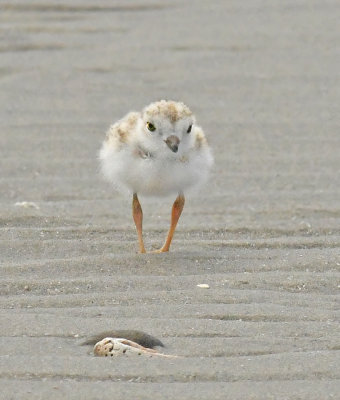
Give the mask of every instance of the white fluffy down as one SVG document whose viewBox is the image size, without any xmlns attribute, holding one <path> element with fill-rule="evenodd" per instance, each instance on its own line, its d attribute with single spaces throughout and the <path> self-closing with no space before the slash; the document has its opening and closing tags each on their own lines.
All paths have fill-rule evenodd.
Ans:
<svg viewBox="0 0 340 400">
<path fill-rule="evenodd" d="M 165 196 L 170 194 L 184 192 L 201 184 L 207 179 L 209 170 L 213 163 L 213 158 L 210 150 L 208 146 L 204 146 L 199 149 L 191 149 L 180 157 L 172 156 L 170 149 L 164 149 L 164 154 L 156 153 L 144 158 L 136 156 L 135 149 L 128 145 L 118 149 L 111 146 L 105 141 L 100 152 L 101 168 L 104 175 L 118 190 L 123 191 L 127 189 L 131 192 L 149 196 Z"/>
</svg>

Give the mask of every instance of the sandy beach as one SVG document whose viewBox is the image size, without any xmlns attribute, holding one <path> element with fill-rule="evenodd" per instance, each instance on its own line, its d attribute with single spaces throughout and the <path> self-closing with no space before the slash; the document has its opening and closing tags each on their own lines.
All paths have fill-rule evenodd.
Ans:
<svg viewBox="0 0 340 400">
<path fill-rule="evenodd" d="M 150 0 L 117 1 L 15 0 L 0 2 L 0 314 L 0 398 L 6 400 L 28 399 L 221 400 L 303 399 L 308 400 L 340 399 L 340 330 L 339 317 L 340 259 L 340 102 L 339 3 L 333 0 L 271 1 L 168 1 Z M 131 200 L 110 188 L 99 174 L 98 152 L 108 126 L 132 110 L 138 111 L 151 102 L 163 98 L 184 101 L 193 110 L 213 149 L 216 162 L 209 182 L 198 192 L 189 195 L 169 254 L 137 254 L 137 238 L 131 214 Z M 95 358 L 90 347 L 79 345 L 91 335 L 112 329 L 139 329 L 157 337 L 165 344 L 164 352 L 180 358 Z M 151 250 L 159 247 L 166 237 L 173 198 L 155 199 L 142 198 L 146 247 Z M 197 287 L 208 283 L 209 289 Z"/>
</svg>

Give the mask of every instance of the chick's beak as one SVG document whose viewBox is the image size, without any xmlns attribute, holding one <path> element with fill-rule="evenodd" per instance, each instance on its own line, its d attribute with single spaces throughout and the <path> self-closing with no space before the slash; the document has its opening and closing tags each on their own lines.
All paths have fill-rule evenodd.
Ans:
<svg viewBox="0 0 340 400">
<path fill-rule="evenodd" d="M 165 140 L 164 141 L 171 150 L 172 151 L 176 153 L 178 151 L 179 143 L 180 145 L 180 140 L 177 136 L 173 135 L 171 135 Z"/>
</svg>

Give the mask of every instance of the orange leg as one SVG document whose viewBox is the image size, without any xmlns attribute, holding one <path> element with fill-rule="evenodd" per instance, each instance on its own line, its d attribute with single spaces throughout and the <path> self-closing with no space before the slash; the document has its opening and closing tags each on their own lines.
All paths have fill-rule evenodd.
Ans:
<svg viewBox="0 0 340 400">
<path fill-rule="evenodd" d="M 146 253 L 143 240 L 142 233 L 142 228 L 143 214 L 141 206 L 136 193 L 133 194 L 132 210 L 133 214 L 133 218 L 135 223 L 138 236 L 139 246 L 140 253 Z"/>
<path fill-rule="evenodd" d="M 182 212 L 185 203 L 185 199 L 183 193 L 179 194 L 174 203 L 172 209 L 171 219 L 171 223 L 167 238 L 162 248 L 156 251 L 156 253 L 167 252 L 168 252 L 170 247 L 171 243 L 177 224 Z"/>
</svg>

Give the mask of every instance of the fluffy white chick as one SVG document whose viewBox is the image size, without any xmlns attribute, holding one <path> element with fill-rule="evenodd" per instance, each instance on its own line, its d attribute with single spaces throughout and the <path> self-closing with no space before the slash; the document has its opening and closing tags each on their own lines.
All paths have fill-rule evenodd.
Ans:
<svg viewBox="0 0 340 400">
<path fill-rule="evenodd" d="M 185 104 L 178 102 L 161 100 L 153 103 L 144 108 L 142 112 L 131 112 L 110 127 L 100 152 L 100 158 L 102 171 L 105 177 L 119 189 L 128 189 L 133 195 L 132 211 L 138 235 L 140 252 L 145 254 L 145 249 L 142 234 L 142 225 L 143 213 L 137 195 L 162 196 L 174 193 L 178 195 L 172 207 L 171 223 L 167 238 L 163 246 L 158 252 L 165 252 L 169 250 L 173 235 L 179 218 L 184 206 L 184 191 L 205 181 L 213 162 L 212 154 L 202 129 L 196 123 L 195 116 Z"/>
</svg>

